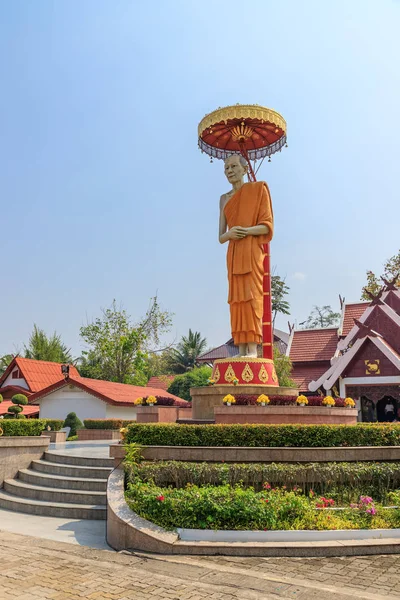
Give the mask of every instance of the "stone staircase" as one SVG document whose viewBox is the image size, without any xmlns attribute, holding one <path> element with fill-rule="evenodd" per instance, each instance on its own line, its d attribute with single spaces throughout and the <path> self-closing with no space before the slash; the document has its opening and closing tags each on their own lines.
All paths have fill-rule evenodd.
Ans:
<svg viewBox="0 0 400 600">
<path fill-rule="evenodd" d="M 16 478 L 4 480 L 4 486 L 0 491 L 0 508 L 9 510 L 37 515 L 76 519 L 88 519 L 105 520 L 107 512 L 107 502 L 106 493 L 108 477 L 113 468 L 113 459 L 103 458 L 90 458 L 61 455 L 53 452 L 46 452 L 42 459 L 32 461 L 30 468 L 20 470 Z"/>
</svg>

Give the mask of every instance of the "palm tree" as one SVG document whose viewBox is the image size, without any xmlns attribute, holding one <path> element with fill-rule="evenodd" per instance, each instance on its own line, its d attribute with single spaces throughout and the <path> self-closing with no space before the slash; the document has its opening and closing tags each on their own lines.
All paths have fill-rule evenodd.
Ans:
<svg viewBox="0 0 400 600">
<path fill-rule="evenodd" d="M 170 368 L 176 373 L 183 373 L 191 370 L 197 366 L 197 359 L 205 350 L 207 346 L 206 338 L 202 338 L 200 332 L 194 332 L 190 329 L 187 337 L 183 336 L 176 349 L 172 349 L 170 352 Z"/>
<path fill-rule="evenodd" d="M 48 337 L 45 332 L 34 324 L 34 328 L 29 339 L 28 346 L 25 346 L 25 358 L 54 362 L 65 363 L 72 363 L 71 351 L 67 347 L 62 341 L 60 336 L 55 331 L 52 336 Z"/>
</svg>

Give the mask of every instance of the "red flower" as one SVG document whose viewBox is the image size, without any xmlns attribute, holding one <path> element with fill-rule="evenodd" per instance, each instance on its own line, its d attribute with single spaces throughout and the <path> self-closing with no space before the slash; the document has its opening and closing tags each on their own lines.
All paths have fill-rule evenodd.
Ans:
<svg viewBox="0 0 400 600">
<path fill-rule="evenodd" d="M 265 499 L 265 503 L 268 503 L 270 501 L 267 499 Z"/>
<path fill-rule="evenodd" d="M 165 499 L 166 498 L 162 495 L 158 495 L 156 499 L 161 502 L 163 502 Z"/>
<path fill-rule="evenodd" d="M 271 485 L 267 482 L 268 483 L 265 483 L 263 487 L 265 488 L 263 489 L 271 489 Z"/>
</svg>

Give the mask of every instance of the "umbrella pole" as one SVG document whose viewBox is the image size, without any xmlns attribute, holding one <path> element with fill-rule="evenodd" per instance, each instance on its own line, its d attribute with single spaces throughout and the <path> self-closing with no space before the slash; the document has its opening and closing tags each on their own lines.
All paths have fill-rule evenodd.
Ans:
<svg viewBox="0 0 400 600">
<path fill-rule="evenodd" d="M 263 264 L 264 275 L 263 276 L 263 306 L 262 329 L 262 354 L 264 358 L 272 360 L 273 358 L 273 338 L 272 315 L 271 281 L 270 254 L 270 243 L 262 245 L 265 254 Z M 247 152 L 243 144 L 241 146 L 241 152 L 248 164 L 249 169 L 248 174 L 249 181 L 256 182 L 256 177 Z"/>
</svg>

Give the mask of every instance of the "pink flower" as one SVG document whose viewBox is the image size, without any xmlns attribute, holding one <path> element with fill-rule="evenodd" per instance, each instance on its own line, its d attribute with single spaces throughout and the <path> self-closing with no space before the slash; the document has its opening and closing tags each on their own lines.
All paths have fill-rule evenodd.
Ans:
<svg viewBox="0 0 400 600">
<path fill-rule="evenodd" d="M 366 511 L 366 513 L 371 515 L 375 515 L 376 513 L 377 512 L 375 507 L 373 506 L 369 508 Z"/>
<path fill-rule="evenodd" d="M 267 482 L 266 482 L 263 487 L 265 488 L 263 489 L 269 489 L 267 490 L 271 489 L 271 485 Z"/>
<path fill-rule="evenodd" d="M 163 502 L 165 499 L 166 498 L 162 495 L 158 495 L 156 499 L 161 502 Z"/>
</svg>

